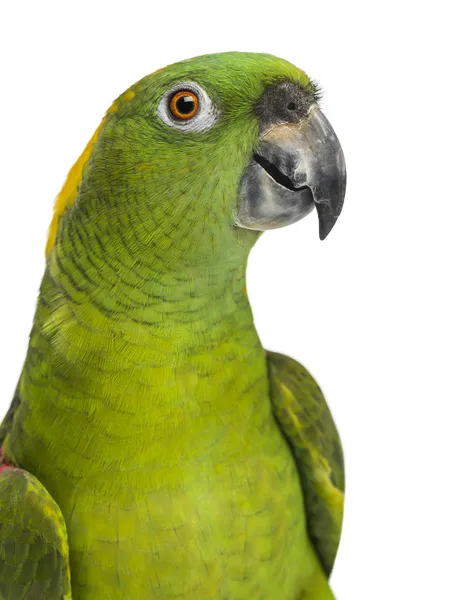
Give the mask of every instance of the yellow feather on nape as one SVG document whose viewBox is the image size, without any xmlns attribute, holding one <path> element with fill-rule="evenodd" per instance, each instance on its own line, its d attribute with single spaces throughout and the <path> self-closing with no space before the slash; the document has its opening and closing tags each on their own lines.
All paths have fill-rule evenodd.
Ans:
<svg viewBox="0 0 468 600">
<path fill-rule="evenodd" d="M 77 196 L 78 190 L 82 180 L 84 167 L 88 161 L 92 153 L 93 147 L 98 138 L 105 119 L 105 118 L 98 127 L 82 153 L 70 170 L 63 186 L 55 201 L 53 217 L 49 229 L 46 250 L 46 257 L 51 251 L 55 244 L 60 219 L 69 207 L 71 207 Z"/>
<path fill-rule="evenodd" d="M 122 101 L 129 101 L 135 96 L 135 92 L 129 89 L 111 105 L 100 124 L 78 159 L 74 164 L 70 170 L 63 186 L 55 201 L 53 217 L 49 229 L 46 250 L 47 257 L 55 245 L 60 219 L 64 214 L 73 204 L 78 194 L 79 189 L 83 176 L 84 167 L 92 155 L 93 147 L 98 139 L 106 119 L 117 111 Z"/>
</svg>

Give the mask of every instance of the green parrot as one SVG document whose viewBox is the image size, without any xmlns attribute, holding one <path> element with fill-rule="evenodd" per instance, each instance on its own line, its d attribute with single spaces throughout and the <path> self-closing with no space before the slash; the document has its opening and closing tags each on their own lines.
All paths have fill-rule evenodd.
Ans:
<svg viewBox="0 0 468 600">
<path fill-rule="evenodd" d="M 344 470 L 340 439 L 321 390 L 306 369 L 290 358 L 263 349 L 256 331 L 246 289 L 246 266 L 249 252 L 263 231 L 289 225 L 317 208 L 320 238 L 326 238 L 342 209 L 346 182 L 345 162 L 338 139 L 319 107 L 319 90 L 304 72 L 284 60 L 265 54 L 231 52 L 188 59 L 155 72 L 136 83 L 115 101 L 71 171 L 57 200 L 48 239 L 46 264 L 26 358 L 12 404 L 0 428 L 0 594 L 1 600 L 170 600 L 333 600 L 328 581 L 338 549 L 343 514 Z"/>
</svg>

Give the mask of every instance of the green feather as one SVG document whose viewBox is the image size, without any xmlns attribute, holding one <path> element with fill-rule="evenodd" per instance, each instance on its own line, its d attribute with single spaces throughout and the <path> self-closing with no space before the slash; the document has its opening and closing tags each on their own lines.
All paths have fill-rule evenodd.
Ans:
<svg viewBox="0 0 468 600">
<path fill-rule="evenodd" d="M 45 489 L 33 475 L 17 469 L 9 468 L 0 473 L 0 600 L 71 600 L 70 576 L 66 527 L 60 509 Z"/>
<path fill-rule="evenodd" d="M 94 140 L 73 201 L 59 216 L 57 234 L 48 257 L 26 360 L 13 406 L 2 428 L 6 458 L 38 478 L 61 509 L 68 533 L 73 600 L 160 599 L 300 600 L 332 598 L 322 566 L 326 552 L 311 539 L 310 510 L 304 511 L 303 475 L 275 417 L 267 355 L 258 338 L 244 284 L 248 255 L 260 233 L 234 227 L 239 179 L 257 144 L 258 128 L 255 106 L 268 84 L 288 79 L 310 91 L 314 86 L 302 71 L 271 55 L 231 53 L 196 58 L 167 67 L 139 81 L 113 105 Z M 188 133 L 169 128 L 156 115 L 158 103 L 165 90 L 177 81 L 195 80 L 209 94 L 219 111 L 219 120 L 209 131 Z M 9 531 L 0 535 L 4 547 L 13 539 Z"/>
<path fill-rule="evenodd" d="M 341 534 L 343 515 L 344 489 L 344 463 L 340 439 L 330 412 L 319 386 L 304 367 L 289 357 L 280 354 L 269 352 L 268 359 L 271 388 L 271 399 L 274 413 L 295 457 L 302 482 L 309 532 L 326 574 L 330 575 L 336 556 Z"/>
</svg>

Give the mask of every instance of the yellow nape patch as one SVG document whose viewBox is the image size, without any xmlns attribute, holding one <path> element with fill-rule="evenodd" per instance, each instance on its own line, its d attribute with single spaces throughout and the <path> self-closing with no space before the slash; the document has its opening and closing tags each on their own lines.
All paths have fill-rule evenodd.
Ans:
<svg viewBox="0 0 468 600">
<path fill-rule="evenodd" d="M 123 95 L 122 97 L 123 101 L 128 101 L 134 98 L 136 94 L 132 89 L 128 89 Z"/>
<path fill-rule="evenodd" d="M 55 244 L 58 228 L 59 220 L 68 208 L 72 205 L 76 198 L 77 194 L 82 178 L 84 166 L 88 161 L 92 153 L 93 145 L 97 140 L 104 122 L 104 119 L 95 132 L 82 153 L 70 170 L 63 186 L 60 192 L 56 198 L 53 217 L 49 228 L 48 237 L 46 248 L 46 257 L 50 252 Z"/>
<path fill-rule="evenodd" d="M 55 245 L 60 220 L 63 215 L 72 205 L 76 199 L 83 175 L 84 167 L 91 157 L 94 145 L 98 139 L 104 124 L 109 116 L 117 112 L 122 102 L 130 101 L 137 94 L 131 89 L 129 89 L 113 103 L 106 113 L 101 123 L 98 127 L 78 159 L 70 170 L 63 186 L 55 201 L 53 217 L 49 229 L 46 250 L 47 257 Z"/>
</svg>

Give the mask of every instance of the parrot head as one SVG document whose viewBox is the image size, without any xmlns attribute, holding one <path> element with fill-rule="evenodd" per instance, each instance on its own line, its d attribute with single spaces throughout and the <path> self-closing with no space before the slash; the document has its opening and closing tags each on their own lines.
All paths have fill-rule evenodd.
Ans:
<svg viewBox="0 0 468 600">
<path fill-rule="evenodd" d="M 317 209 L 321 240 L 328 235 L 341 211 L 345 195 L 346 175 L 343 153 L 333 129 L 319 108 L 318 88 L 302 71 L 286 61 L 267 54 L 231 52 L 185 60 L 154 72 L 133 85 L 114 102 L 85 150 L 72 169 L 58 198 L 49 236 L 48 251 L 70 238 L 70 229 L 84 223 L 99 230 L 99 243 L 111 254 L 123 246 L 145 252 L 157 247 L 159 260 L 166 264 L 204 264 L 213 260 L 235 260 L 250 250 L 262 231 L 292 224 Z"/>
</svg>

